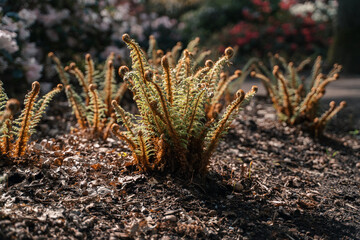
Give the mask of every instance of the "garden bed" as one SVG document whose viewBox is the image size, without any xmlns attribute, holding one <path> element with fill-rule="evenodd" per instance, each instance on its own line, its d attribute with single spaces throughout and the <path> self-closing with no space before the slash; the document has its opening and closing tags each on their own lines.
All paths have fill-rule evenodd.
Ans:
<svg viewBox="0 0 360 240">
<path fill-rule="evenodd" d="M 275 113 L 271 105 L 262 99 L 256 97 L 233 123 L 230 132 L 221 143 L 212 159 L 208 176 L 204 179 L 184 179 L 180 176 L 142 174 L 126 164 L 131 155 L 127 146 L 114 138 L 101 142 L 82 138 L 80 133 L 67 134 L 71 125 L 65 104 L 57 104 L 39 127 L 49 137 L 30 146 L 30 164 L 21 164 L 10 166 L 0 166 L 1 177 L 0 198 L 0 239 L 7 239 L 156 239 L 356 239 L 360 238 L 360 200 L 359 196 L 360 180 L 360 141 L 358 136 L 351 136 L 340 126 L 328 129 L 324 138 L 317 141 L 298 128 L 288 127 L 275 120 Z M 346 122 L 337 119 L 336 123 Z M 339 115 L 345 119 L 347 115 Z"/>
</svg>

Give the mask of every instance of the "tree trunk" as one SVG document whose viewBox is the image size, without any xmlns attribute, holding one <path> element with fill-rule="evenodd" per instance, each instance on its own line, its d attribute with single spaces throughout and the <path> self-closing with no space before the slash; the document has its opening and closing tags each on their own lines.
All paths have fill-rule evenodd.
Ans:
<svg viewBox="0 0 360 240">
<path fill-rule="evenodd" d="M 335 34 L 334 39 L 332 45 L 329 50 L 328 59 L 330 64 L 337 63 L 342 64 L 344 68 L 343 72 L 350 74 L 360 74 L 360 15 L 359 17 L 360 1 L 358 0 L 339 0 L 338 12 L 337 19 L 335 27 Z"/>
</svg>

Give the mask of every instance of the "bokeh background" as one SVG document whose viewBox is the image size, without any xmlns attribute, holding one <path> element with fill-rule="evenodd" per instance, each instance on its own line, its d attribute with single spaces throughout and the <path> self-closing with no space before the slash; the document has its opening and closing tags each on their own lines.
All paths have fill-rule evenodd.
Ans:
<svg viewBox="0 0 360 240">
<path fill-rule="evenodd" d="M 129 33 L 143 48 L 147 50 L 149 35 L 155 36 L 159 49 L 170 50 L 179 40 L 185 47 L 188 42 L 196 37 L 200 37 L 200 45 L 202 49 L 210 49 L 214 57 L 220 55 L 228 45 L 238 50 L 233 65 L 243 66 L 250 59 L 254 57 L 265 59 L 268 53 L 279 53 L 289 60 L 300 61 L 308 57 L 322 56 L 328 66 L 336 62 L 344 65 L 344 73 L 352 75 L 360 73 L 360 17 L 357 12 L 360 7 L 360 0 L 196 0 L 46 0 L 0 0 L 0 78 L 11 91 L 24 91 L 34 80 L 56 84 L 57 78 L 47 53 L 53 51 L 65 63 L 83 61 L 85 53 L 90 53 L 97 62 L 102 62 L 112 51 L 124 61 L 128 58 L 128 52 L 121 39 L 122 33 Z"/>
</svg>

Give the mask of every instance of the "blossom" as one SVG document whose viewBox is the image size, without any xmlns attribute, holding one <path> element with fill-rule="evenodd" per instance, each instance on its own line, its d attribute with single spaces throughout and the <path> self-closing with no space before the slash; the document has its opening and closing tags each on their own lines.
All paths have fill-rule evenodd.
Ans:
<svg viewBox="0 0 360 240">
<path fill-rule="evenodd" d="M 35 58 L 29 58 L 31 59 L 27 59 L 23 64 L 25 71 L 26 80 L 30 83 L 36 81 L 42 76 L 41 73 L 43 69 L 43 66 L 38 63 Z"/>
<path fill-rule="evenodd" d="M 20 18 L 24 21 L 27 26 L 29 26 L 31 25 L 36 21 L 37 17 L 37 11 L 35 10 L 22 9 L 18 14 Z"/>
<path fill-rule="evenodd" d="M 283 0 L 279 3 L 279 7 L 284 10 L 289 10 L 291 6 L 292 6 L 297 3 L 297 0 Z"/>
<path fill-rule="evenodd" d="M 13 32 L 11 32 L 4 30 L 0 30 L 0 49 L 4 49 L 5 50 L 9 53 L 13 53 L 19 50 L 19 48 L 15 40 L 14 39 L 16 38 L 17 34 Z"/>
<path fill-rule="evenodd" d="M 300 4 L 302 3 L 295 4 L 292 6 L 291 6 L 289 10 L 292 15 L 298 16 L 305 17 L 309 14 L 312 14 L 315 10 L 315 4 L 311 2 L 307 2 Z"/>
<path fill-rule="evenodd" d="M 46 10 L 47 10 L 47 14 L 39 14 L 38 19 L 39 17 L 39 19 L 45 27 L 50 27 L 56 24 L 57 24 L 61 23 L 64 19 L 68 18 L 70 14 L 70 11 L 67 9 L 63 9 L 60 11 L 55 10 L 54 8 L 49 5 L 47 5 Z"/>
<path fill-rule="evenodd" d="M 24 58 L 29 59 L 27 58 L 35 57 L 37 54 L 39 50 L 35 45 L 35 43 L 31 42 L 33 43 L 25 43 L 21 50 L 21 54 Z"/>
</svg>

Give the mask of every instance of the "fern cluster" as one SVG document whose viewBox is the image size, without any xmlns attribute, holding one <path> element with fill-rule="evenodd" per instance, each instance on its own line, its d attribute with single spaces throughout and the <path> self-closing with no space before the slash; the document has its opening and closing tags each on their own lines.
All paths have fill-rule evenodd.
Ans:
<svg viewBox="0 0 360 240">
<path fill-rule="evenodd" d="M 107 139 L 109 133 L 111 124 L 116 120 L 112 110 L 111 101 L 115 100 L 117 103 L 121 100 L 127 88 L 126 83 L 121 83 L 117 84 L 115 78 L 115 71 L 113 63 L 114 57 L 112 52 L 105 62 L 104 70 L 102 71 L 96 69 L 89 53 L 85 57 L 85 72 L 84 72 L 78 68 L 74 62 L 64 68 L 59 59 L 53 53 L 49 53 L 49 57 L 52 58 L 56 65 L 56 69 L 62 82 L 65 87 L 65 91 L 69 102 L 72 108 L 78 124 L 78 128 L 89 132 L 91 137 Z M 70 84 L 70 75 L 68 74 L 74 75 L 82 89 L 82 93 L 78 94 L 73 85 Z"/>
<path fill-rule="evenodd" d="M 112 125 L 113 133 L 120 139 L 126 142 L 132 151 L 134 164 L 142 171 L 168 170 L 173 171 L 179 170 L 186 173 L 205 173 L 209 164 L 209 160 L 220 139 L 226 132 L 230 124 L 239 111 L 241 104 L 248 101 L 253 97 L 257 90 L 255 86 L 246 95 L 241 89 L 237 92 L 236 97 L 226 109 L 222 116 L 218 119 L 207 117 L 206 106 L 211 104 L 213 99 L 219 92 L 219 85 L 221 72 L 224 67 L 229 64 L 234 52 L 232 48 L 226 48 L 224 56 L 214 63 L 208 60 L 204 67 L 198 69 L 194 67 L 194 60 L 193 55 L 188 49 L 184 50 L 176 64 L 171 64 L 167 53 L 163 55 L 160 62 L 161 68 L 149 64 L 143 52 L 135 41 L 129 35 L 123 34 L 123 40 L 129 48 L 132 61 L 132 70 L 125 73 L 124 80 L 128 85 L 138 108 L 139 115 L 135 116 L 125 111 L 116 101 L 111 101 L 118 119 L 124 127 L 123 132 L 117 124 Z"/>
<path fill-rule="evenodd" d="M 40 91 L 40 85 L 37 81 L 32 84 L 32 89 L 25 97 L 24 104 L 25 106 L 18 118 L 14 119 L 14 115 L 20 108 L 20 103 L 15 99 L 8 99 L 8 98 L 2 87 L 2 82 L 0 81 L 0 123 L 0 140 L 1 138 L 0 148 L 1 154 L 16 158 L 24 155 L 27 149 L 27 144 L 31 136 L 35 132 L 35 128 L 40 121 L 49 103 L 57 93 L 58 93 L 63 89 L 62 83 L 38 100 L 38 96 Z"/>
<path fill-rule="evenodd" d="M 328 84 L 338 79 L 341 65 L 334 65 L 331 71 L 326 75 L 322 74 L 322 61 L 320 56 L 316 59 L 312 68 L 311 74 L 307 79 L 301 78 L 300 73 L 304 67 L 312 61 L 308 58 L 302 62 L 296 67 L 293 62 L 287 63 L 285 59 L 278 55 L 274 56 L 270 55 L 270 63 L 272 71 L 265 66 L 262 62 L 257 62 L 254 66 L 256 70 L 251 73 L 252 77 L 258 78 L 262 81 L 270 96 L 274 107 L 280 120 L 285 122 L 290 125 L 306 123 L 304 124 L 313 132 L 315 136 L 321 135 L 327 122 L 347 104 L 344 100 L 336 107 L 334 100 L 330 104 L 330 108 L 318 118 L 319 105 L 319 101 L 325 93 L 325 89 Z"/>
</svg>

